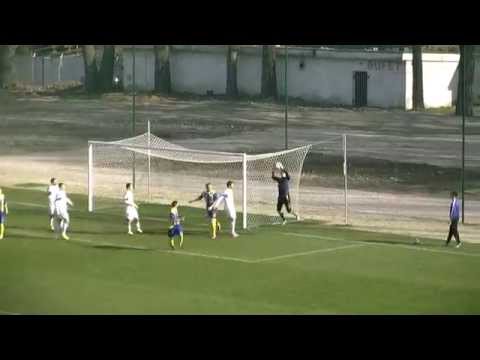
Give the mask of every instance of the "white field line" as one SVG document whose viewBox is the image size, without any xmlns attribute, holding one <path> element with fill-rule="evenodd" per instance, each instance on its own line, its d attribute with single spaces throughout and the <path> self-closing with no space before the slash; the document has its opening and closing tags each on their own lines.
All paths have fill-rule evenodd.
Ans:
<svg viewBox="0 0 480 360">
<path fill-rule="evenodd" d="M 174 250 L 176 251 L 168 250 L 155 250 L 158 252 L 171 254 L 176 255 L 183 255 L 188 256 L 201 257 L 213 259 L 224 260 L 237 262 L 246 263 L 254 263 L 255 261 L 244 259 L 231 257 L 223 256 L 212 255 L 199 253 L 189 252 L 187 252 L 183 250 Z"/>
<path fill-rule="evenodd" d="M 309 251 L 298 253 L 294 253 L 271 257 L 252 260 L 232 257 L 198 253 L 181 250 L 171 251 L 173 250 L 152 250 L 152 251 L 174 255 L 178 255 L 200 257 L 219 260 L 230 261 L 252 264 L 256 263 L 260 263 L 277 260 L 288 258 L 310 255 L 318 253 L 323 253 L 336 251 L 349 248 L 366 246 L 366 244 L 352 244 L 352 245 L 330 248 L 326 248 Z M 110 243 L 106 242 L 98 242 L 87 240 L 69 240 L 75 242 L 80 242 L 96 244 L 102 246 L 111 246 L 128 248 L 140 250 L 149 250 L 149 248 L 144 247 Z"/>
<path fill-rule="evenodd" d="M 140 250 L 151 250 L 157 252 L 175 255 L 179 255 L 201 257 L 223 260 L 233 261 L 247 263 L 251 263 L 254 261 L 244 259 L 224 256 L 211 255 L 207 254 L 198 253 L 190 252 L 182 250 L 169 250 L 151 249 L 146 247 L 126 245 L 122 244 L 117 244 L 105 242 L 99 242 L 87 240 L 75 240 L 71 239 L 73 240 L 68 240 L 73 242 L 90 243 L 97 245 L 104 246 L 111 246 L 128 248 Z"/>
<path fill-rule="evenodd" d="M 0 315 L 23 315 L 19 313 L 10 312 L 8 311 L 0 310 Z"/>
<path fill-rule="evenodd" d="M 276 256 L 275 257 L 263 258 L 258 260 L 252 261 L 255 263 L 259 263 L 283 259 L 296 257 L 315 254 L 320 253 L 332 252 L 345 249 L 361 247 L 366 246 L 366 244 L 354 244 L 350 245 L 342 246 L 339 247 L 327 248 L 309 251 L 284 255 Z"/>
<path fill-rule="evenodd" d="M 389 244 L 377 242 L 370 242 L 354 240 L 338 239 L 306 234 L 290 233 L 285 233 L 285 235 L 298 236 L 296 237 L 314 238 L 332 240 L 342 241 L 353 242 L 366 245 L 376 246 L 380 246 L 410 249 L 408 250 L 422 251 L 434 253 L 438 253 L 455 255 L 471 257 L 480 257 L 480 254 L 476 254 L 468 253 L 457 251 L 439 250 L 426 248 L 415 245 L 409 246 L 411 245 L 393 244 Z"/>
<path fill-rule="evenodd" d="M 398 244 L 398 245 L 379 243 L 373 243 L 362 241 L 340 239 L 332 237 L 321 236 L 293 233 L 283 233 L 287 235 L 310 238 L 316 238 L 326 240 L 331 240 L 347 242 L 354 242 L 358 244 L 369 245 L 374 245 L 392 247 L 403 248 L 411 250 L 422 251 L 433 253 L 438 253 L 472 257 L 480 257 L 480 254 L 473 254 L 462 252 L 443 250 L 430 249 L 417 246 L 413 246 Z M 254 260 L 249 260 L 231 257 L 226 257 L 196 253 L 188 253 L 184 251 L 175 252 L 167 250 L 156 250 L 160 252 L 171 253 L 180 255 L 204 257 L 207 258 L 217 259 L 234 261 L 246 263 L 257 263 L 266 262 L 271 260 L 275 260 L 279 258 L 285 258 L 297 256 L 302 256 L 322 252 L 330 249 L 321 249 L 317 250 L 313 250 L 309 252 L 288 254 L 277 257 L 265 258 Z M 85 240 L 71 240 L 78 242 L 87 242 L 101 245 L 122 247 L 140 250 L 148 250 L 148 248 L 125 245 L 113 244 L 115 243 L 96 242 Z M 15 202 L 15 204 L 27 206 L 42 207 L 48 208 L 44 205 L 31 203 Z M 146 217 L 145 219 L 157 220 L 161 220 L 163 219 Z M 331 248 L 332 250 L 336 249 L 340 250 L 342 248 Z"/>
</svg>

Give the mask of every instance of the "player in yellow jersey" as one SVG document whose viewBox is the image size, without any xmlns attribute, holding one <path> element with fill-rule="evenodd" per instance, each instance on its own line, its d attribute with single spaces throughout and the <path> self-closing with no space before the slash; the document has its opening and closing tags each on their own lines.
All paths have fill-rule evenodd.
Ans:
<svg viewBox="0 0 480 360">
<path fill-rule="evenodd" d="M 8 214 L 8 206 L 4 193 L 3 194 L 1 187 L 0 189 L 0 239 L 1 241 L 4 237 L 5 233 L 5 223 L 6 217 Z"/>
</svg>

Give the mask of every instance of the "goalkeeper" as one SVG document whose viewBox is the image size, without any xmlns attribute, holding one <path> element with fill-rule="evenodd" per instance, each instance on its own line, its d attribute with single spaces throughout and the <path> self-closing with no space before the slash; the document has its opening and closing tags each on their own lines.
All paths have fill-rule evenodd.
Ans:
<svg viewBox="0 0 480 360">
<path fill-rule="evenodd" d="M 280 172 L 280 177 L 275 176 L 275 169 L 272 170 L 272 179 L 278 183 L 278 195 L 277 204 L 276 208 L 279 215 L 282 219 L 282 225 L 286 225 L 286 219 L 282 211 L 283 206 L 285 206 L 288 213 L 294 215 L 297 221 L 299 219 L 298 215 L 293 212 L 291 205 L 291 200 L 289 192 L 289 186 L 290 176 L 281 163 L 277 163 L 277 167 Z"/>
<path fill-rule="evenodd" d="M 211 184 L 207 182 L 206 186 L 206 190 L 201 193 L 198 197 L 188 202 L 191 203 L 203 200 L 205 201 L 206 207 L 207 216 L 210 220 L 211 229 L 212 235 L 212 240 L 216 239 L 217 232 L 221 231 L 221 225 L 217 218 L 217 210 L 215 209 L 208 210 L 215 202 L 219 198 L 219 194 L 214 191 Z"/>
</svg>

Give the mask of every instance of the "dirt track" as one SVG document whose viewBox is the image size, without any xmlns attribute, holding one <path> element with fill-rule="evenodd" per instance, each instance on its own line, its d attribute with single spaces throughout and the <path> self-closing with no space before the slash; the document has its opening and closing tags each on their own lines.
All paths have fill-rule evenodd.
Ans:
<svg viewBox="0 0 480 360">
<path fill-rule="evenodd" d="M 458 185 L 458 173 L 460 148 L 458 118 L 450 116 L 378 110 L 356 111 L 351 110 L 292 107 L 290 111 L 290 146 L 331 139 L 344 133 L 369 136 L 351 137 L 349 141 L 351 188 L 349 195 L 349 219 L 354 226 L 371 230 L 433 236 L 443 239 L 448 226 L 448 189 Z M 122 99 L 87 100 L 48 98 L 16 98 L 3 101 L 0 116 L 0 185 L 34 187 L 47 181 L 54 174 L 68 183 L 70 191 L 84 193 L 86 189 L 86 143 L 89 139 L 112 140 L 131 136 L 130 105 Z M 151 119 L 155 135 L 191 148 L 241 152 L 268 152 L 283 149 L 283 115 L 281 106 L 267 103 L 234 102 L 210 100 L 155 99 L 140 104 L 137 110 L 138 133 L 143 132 L 145 120 Z M 341 142 L 337 140 L 317 147 L 312 161 L 306 165 L 309 174 L 318 179 L 310 182 L 308 174 L 302 190 L 301 197 L 303 215 L 339 224 L 344 222 L 344 209 L 343 180 L 336 172 L 341 170 Z M 471 192 L 466 203 L 467 225 L 460 228 L 465 240 L 480 243 L 480 203 L 476 198 L 476 192 L 480 187 L 480 179 L 471 176 L 467 187 Z M 468 121 L 467 167 L 474 173 L 480 168 L 480 122 Z M 429 167 L 434 170 L 420 174 L 420 169 Z M 395 164 L 389 168 L 380 161 Z M 406 164 L 419 165 L 410 169 Z"/>
</svg>

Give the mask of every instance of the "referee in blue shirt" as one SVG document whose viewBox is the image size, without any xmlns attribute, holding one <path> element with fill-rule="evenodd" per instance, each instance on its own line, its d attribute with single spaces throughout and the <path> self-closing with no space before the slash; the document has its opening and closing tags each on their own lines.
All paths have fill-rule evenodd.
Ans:
<svg viewBox="0 0 480 360">
<path fill-rule="evenodd" d="M 445 245 L 448 246 L 451 240 L 452 236 L 454 237 L 457 243 L 456 247 L 458 248 L 462 245 L 459 234 L 458 229 L 458 224 L 460 217 L 460 206 L 457 198 L 459 194 L 456 192 L 451 192 L 452 201 L 450 205 L 450 214 L 449 212 L 450 220 L 450 226 L 448 235 L 447 240 Z"/>
</svg>

